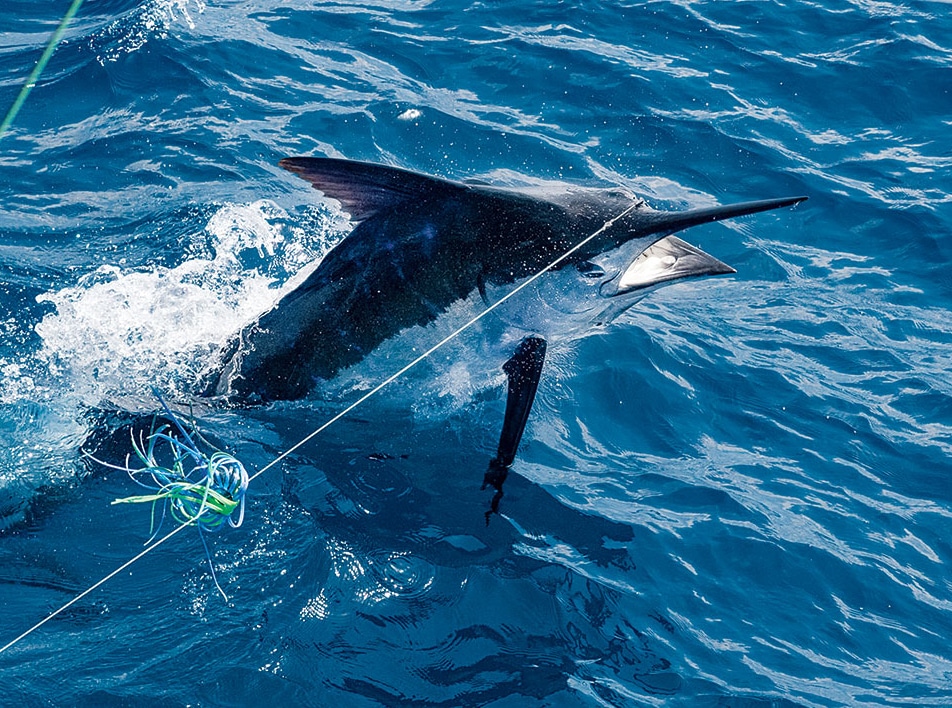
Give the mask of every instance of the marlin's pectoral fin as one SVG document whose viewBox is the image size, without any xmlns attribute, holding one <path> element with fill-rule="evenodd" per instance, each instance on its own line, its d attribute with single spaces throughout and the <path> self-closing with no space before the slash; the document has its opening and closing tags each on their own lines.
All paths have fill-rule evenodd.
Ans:
<svg viewBox="0 0 952 708">
<path fill-rule="evenodd" d="M 503 427 L 497 451 L 497 459 L 504 467 L 509 467 L 513 462 L 526 425 L 538 386 L 546 352 L 546 340 L 536 336 L 529 336 L 521 341 L 512 357 L 504 364 L 503 369 L 508 378 L 508 394 Z"/>
<path fill-rule="evenodd" d="M 499 503 L 503 494 L 502 487 L 514 459 L 526 425 L 537 390 L 545 357 L 546 341 L 540 337 L 530 336 L 521 341 L 512 357 L 504 364 L 503 369 L 508 378 L 507 400 L 502 430 L 495 458 L 491 460 L 484 478 L 483 487 L 491 486 L 496 489 L 491 505 L 491 510 L 486 513 L 487 524 L 491 514 L 497 512 Z"/>
</svg>

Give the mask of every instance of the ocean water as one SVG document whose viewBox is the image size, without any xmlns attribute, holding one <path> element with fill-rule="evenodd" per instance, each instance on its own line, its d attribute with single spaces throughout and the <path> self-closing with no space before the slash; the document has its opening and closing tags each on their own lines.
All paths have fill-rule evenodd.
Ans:
<svg viewBox="0 0 952 708">
<path fill-rule="evenodd" d="M 207 535 L 211 564 L 228 601 L 217 592 L 199 535 L 188 528 L 0 654 L 0 704 L 23 706 L 907 706 L 952 705 L 952 382 L 952 140 L 952 4 L 847 0 L 468 3 L 455 0 L 87 0 L 0 148 L 0 645 L 6 644 L 139 552 L 150 536 L 148 507 L 110 504 L 139 490 L 126 475 L 84 458 L 83 449 L 118 462 L 131 450 L 122 423 L 156 408 L 152 385 L 181 402 L 228 336 L 267 308 L 349 231 L 347 216 L 276 163 L 290 155 L 328 155 L 383 162 L 455 179 L 626 186 L 659 207 L 675 209 L 775 196 L 810 195 L 799 207 L 693 229 L 687 237 L 739 272 L 660 288 L 610 325 L 552 346 L 538 397 L 499 512 L 485 523 L 490 493 L 479 486 L 495 447 L 505 402 L 502 373 L 480 371 L 481 332 L 470 332 L 252 482 L 244 525 Z M 416 332 L 307 401 L 244 409 L 197 408 L 198 429 L 256 471 L 427 346 Z M 10 105 L 69 3 L 8 0 L 0 7 L 0 108 Z"/>
</svg>

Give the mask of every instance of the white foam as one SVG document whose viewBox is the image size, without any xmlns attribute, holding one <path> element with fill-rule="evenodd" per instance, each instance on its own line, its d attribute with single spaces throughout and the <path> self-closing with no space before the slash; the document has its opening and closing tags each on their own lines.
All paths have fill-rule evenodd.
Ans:
<svg viewBox="0 0 952 708">
<path fill-rule="evenodd" d="M 118 60 L 122 56 L 139 50 L 153 37 L 165 38 L 175 23 L 181 21 L 192 31 L 197 27 L 192 13 L 201 14 L 207 9 L 204 0 L 149 0 L 126 15 L 112 22 L 102 30 L 97 38 L 97 43 L 101 45 L 97 54 L 97 60 L 102 64 Z"/>
<path fill-rule="evenodd" d="M 56 309 L 35 326 L 43 344 L 38 356 L 50 369 L 66 378 L 67 387 L 79 394 L 86 405 L 97 405 L 102 398 L 147 393 L 153 384 L 167 391 L 185 393 L 193 389 L 203 369 L 214 364 L 218 348 L 243 326 L 271 307 L 278 300 L 298 273 L 320 260 L 342 233 L 340 217 L 319 206 L 316 217 L 305 219 L 313 228 L 289 227 L 287 214 L 274 203 L 264 200 L 245 205 L 224 204 L 209 220 L 203 232 L 195 234 L 192 254 L 173 267 L 158 266 L 145 270 L 125 270 L 115 265 L 105 265 L 81 278 L 75 285 L 39 296 L 40 301 L 51 303 Z"/>
</svg>

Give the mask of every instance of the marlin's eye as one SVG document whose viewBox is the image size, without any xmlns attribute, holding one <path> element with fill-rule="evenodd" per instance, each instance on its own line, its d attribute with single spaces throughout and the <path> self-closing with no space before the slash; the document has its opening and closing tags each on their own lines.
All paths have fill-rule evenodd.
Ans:
<svg viewBox="0 0 952 708">
<path fill-rule="evenodd" d="M 575 267 L 582 276 L 589 279 L 599 279 L 605 276 L 605 272 L 601 267 L 590 261 L 584 261 L 577 263 Z"/>
</svg>

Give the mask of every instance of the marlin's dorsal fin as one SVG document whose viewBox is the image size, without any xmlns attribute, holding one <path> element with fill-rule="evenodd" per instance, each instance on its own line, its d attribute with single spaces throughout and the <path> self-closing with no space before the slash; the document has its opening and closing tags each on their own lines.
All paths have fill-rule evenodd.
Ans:
<svg viewBox="0 0 952 708">
<path fill-rule="evenodd" d="M 468 189 L 465 185 L 383 165 L 332 158 L 310 157 L 293 157 L 280 160 L 279 165 L 309 182 L 328 197 L 338 201 L 355 222 L 365 220 L 381 210 L 390 208 L 411 200 L 417 201 L 437 195 L 444 195 L 452 191 Z"/>
</svg>

